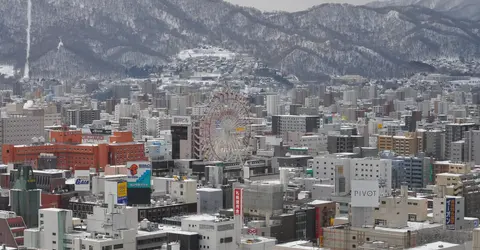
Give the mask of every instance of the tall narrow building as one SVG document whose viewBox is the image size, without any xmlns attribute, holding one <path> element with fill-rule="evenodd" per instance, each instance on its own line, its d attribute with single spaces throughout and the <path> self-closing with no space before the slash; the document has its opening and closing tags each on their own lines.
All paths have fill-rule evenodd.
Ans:
<svg viewBox="0 0 480 250">
<path fill-rule="evenodd" d="M 40 206 L 41 191 L 36 186 L 36 182 L 33 171 L 32 166 L 22 165 L 18 164 L 14 168 L 18 170 L 14 176 L 14 183 L 13 187 L 10 191 L 10 201 L 11 211 L 15 212 L 17 215 L 22 217 L 26 224 L 28 228 L 38 227 L 38 213 Z"/>
</svg>

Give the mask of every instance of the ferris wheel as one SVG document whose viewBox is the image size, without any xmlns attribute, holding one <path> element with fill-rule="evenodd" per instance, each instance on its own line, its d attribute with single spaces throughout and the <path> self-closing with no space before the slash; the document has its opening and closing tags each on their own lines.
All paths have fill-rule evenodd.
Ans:
<svg viewBox="0 0 480 250">
<path fill-rule="evenodd" d="M 247 98 L 240 93 L 234 92 L 230 90 L 215 93 L 208 106 L 208 109 L 200 123 L 200 134 L 201 138 L 200 143 L 202 155 L 205 160 L 213 161 L 234 162 L 242 162 L 249 154 L 251 150 L 250 144 L 251 136 L 251 121 Z"/>
</svg>

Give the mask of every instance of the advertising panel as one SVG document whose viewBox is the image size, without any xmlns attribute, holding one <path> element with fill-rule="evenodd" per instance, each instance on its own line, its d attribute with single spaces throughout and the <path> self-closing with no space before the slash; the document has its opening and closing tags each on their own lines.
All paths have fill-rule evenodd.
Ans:
<svg viewBox="0 0 480 250">
<path fill-rule="evenodd" d="M 88 170 L 76 170 L 74 175 L 75 181 L 75 191 L 90 191 L 90 171 Z"/>
<path fill-rule="evenodd" d="M 117 185 L 117 203 L 120 204 L 127 204 L 127 182 L 119 182 Z"/>
<path fill-rule="evenodd" d="M 455 211 L 455 198 L 447 198 L 446 201 L 446 207 L 445 211 L 446 225 L 447 230 L 454 230 L 455 228 L 455 220 L 456 216 Z"/>
<path fill-rule="evenodd" d="M 126 166 L 128 170 L 127 179 L 128 184 L 127 185 L 128 188 L 150 188 L 151 186 L 151 176 L 152 166 L 150 162 L 146 161 L 137 161 L 133 162 L 127 162 Z"/>
<path fill-rule="evenodd" d="M 316 221 L 316 231 L 315 229 L 316 234 L 316 238 L 319 238 L 320 237 L 320 233 L 322 229 L 321 220 L 321 212 L 319 207 L 318 206 L 315 210 L 316 216 L 315 215 Z"/>
<path fill-rule="evenodd" d="M 95 135 L 89 134 L 91 135 L 82 135 L 82 143 L 89 143 L 93 144 L 108 143 L 109 141 L 109 136 L 103 135 Z"/>
<path fill-rule="evenodd" d="M 188 116 L 173 116 L 172 119 L 172 125 L 191 125 L 191 118 Z"/>
<path fill-rule="evenodd" d="M 351 207 L 378 207 L 379 203 L 379 185 L 378 180 L 351 180 Z"/>
<path fill-rule="evenodd" d="M 234 203 L 234 215 L 243 215 L 243 189 L 241 188 L 235 188 L 234 191 L 234 195 L 233 199 Z"/>
</svg>

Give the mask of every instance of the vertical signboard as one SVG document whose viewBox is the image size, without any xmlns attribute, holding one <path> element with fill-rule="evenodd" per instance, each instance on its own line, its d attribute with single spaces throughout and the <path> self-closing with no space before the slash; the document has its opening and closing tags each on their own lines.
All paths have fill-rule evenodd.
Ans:
<svg viewBox="0 0 480 250">
<path fill-rule="evenodd" d="M 379 203 L 379 185 L 378 180 L 351 180 L 351 195 L 352 193 L 351 202 L 351 207 L 378 207 Z"/>
<path fill-rule="evenodd" d="M 456 219 L 455 209 L 456 199 L 454 198 L 447 198 L 446 201 L 445 217 L 446 219 L 446 229 L 449 230 L 455 230 L 455 217 Z"/>
<path fill-rule="evenodd" d="M 241 188 L 235 188 L 234 191 L 233 207 L 234 211 L 234 215 L 239 216 L 243 215 L 243 189 Z"/>
<path fill-rule="evenodd" d="M 127 162 L 126 166 L 128 170 L 127 179 L 127 187 L 130 188 L 150 188 L 151 186 L 151 176 L 152 166 L 150 162 L 146 161 L 136 161 L 134 162 Z"/>
<path fill-rule="evenodd" d="M 90 191 L 90 171 L 88 170 L 76 170 L 74 175 L 75 181 L 75 191 Z"/>
<path fill-rule="evenodd" d="M 119 182 L 117 185 L 117 203 L 120 204 L 127 204 L 127 182 Z"/>
<path fill-rule="evenodd" d="M 319 207 L 315 208 L 316 217 L 315 215 L 316 221 L 316 238 L 319 238 L 320 237 L 320 233 L 322 229 L 321 218 L 321 212 Z"/>
</svg>

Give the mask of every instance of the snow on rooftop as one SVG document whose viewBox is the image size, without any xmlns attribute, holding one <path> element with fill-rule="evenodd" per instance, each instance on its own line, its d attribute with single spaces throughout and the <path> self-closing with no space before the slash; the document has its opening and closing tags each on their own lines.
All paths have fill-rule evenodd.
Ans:
<svg viewBox="0 0 480 250">
<path fill-rule="evenodd" d="M 438 242 L 428 243 L 428 244 L 412 248 L 410 249 L 417 250 L 433 250 L 449 248 L 458 246 L 458 244 L 448 243 L 449 242 L 436 241 Z"/>
<path fill-rule="evenodd" d="M 319 205 L 332 203 L 332 201 L 319 200 L 315 200 L 307 204 L 312 205 Z"/>
<path fill-rule="evenodd" d="M 204 187 L 202 188 L 198 188 L 197 191 L 213 192 L 217 192 L 222 190 L 217 188 L 212 188 Z"/>
<path fill-rule="evenodd" d="M 375 227 L 375 230 L 387 231 L 392 232 L 396 232 L 405 233 L 408 231 L 416 231 L 424 229 L 433 228 L 443 228 L 443 225 L 437 223 L 431 224 L 428 222 L 407 222 L 408 224 L 408 226 L 404 228 L 392 228 L 378 227 L 380 226 Z"/>
<path fill-rule="evenodd" d="M 316 250 L 320 250 L 325 248 L 320 248 L 312 246 L 310 242 L 308 241 L 304 241 L 300 240 L 298 241 L 294 241 L 281 244 L 276 245 L 280 247 L 281 247 L 297 249 L 303 249 Z"/>
<path fill-rule="evenodd" d="M 186 220 L 197 221 L 214 221 L 218 218 L 215 216 L 206 214 L 202 214 L 200 215 L 194 215 L 185 217 Z"/>
</svg>

